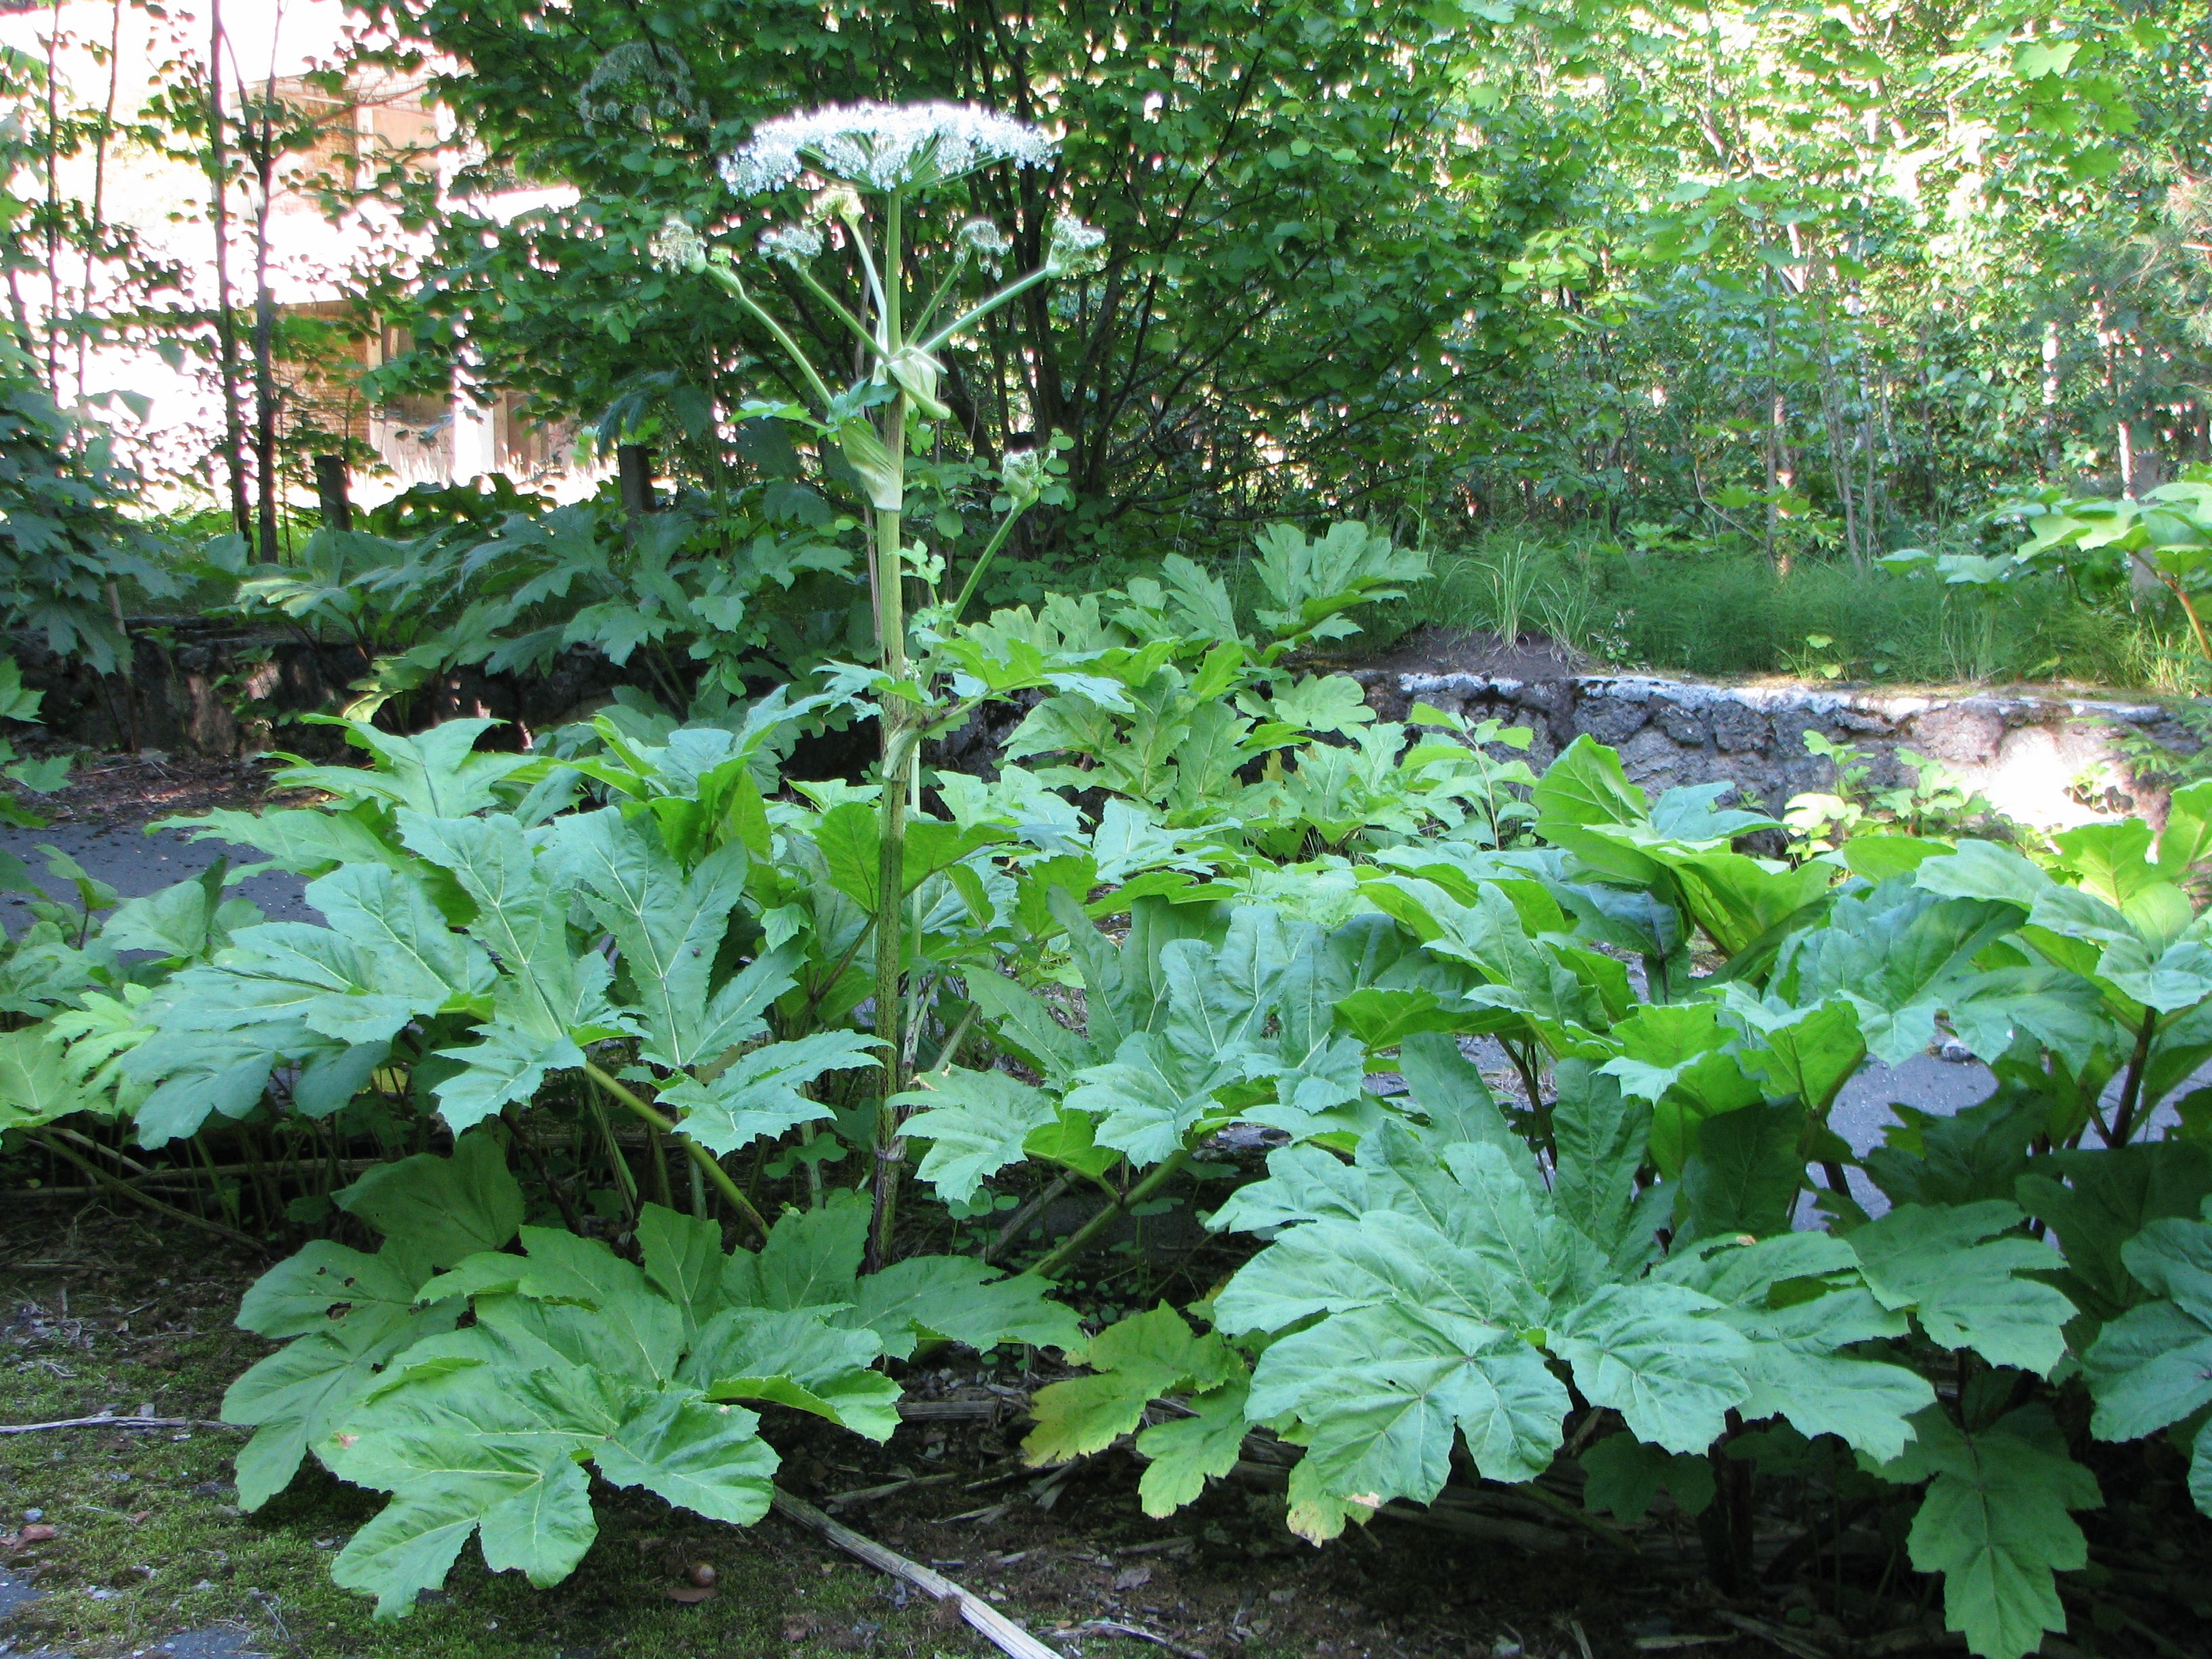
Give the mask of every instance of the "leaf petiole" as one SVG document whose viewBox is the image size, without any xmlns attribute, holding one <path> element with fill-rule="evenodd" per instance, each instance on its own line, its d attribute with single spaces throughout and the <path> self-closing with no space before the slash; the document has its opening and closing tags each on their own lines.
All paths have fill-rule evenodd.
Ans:
<svg viewBox="0 0 2212 1659">
<path fill-rule="evenodd" d="M 763 1239 L 769 1230 L 761 1214 L 711 1153 L 682 1132 L 677 1124 L 596 1064 L 587 1060 L 583 1068 L 587 1078 L 607 1096 L 657 1130 L 672 1135 L 699 1170 L 739 1214 Z"/>
</svg>

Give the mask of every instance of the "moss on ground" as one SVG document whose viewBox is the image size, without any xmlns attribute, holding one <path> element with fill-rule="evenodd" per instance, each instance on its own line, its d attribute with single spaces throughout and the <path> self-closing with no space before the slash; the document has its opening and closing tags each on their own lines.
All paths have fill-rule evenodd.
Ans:
<svg viewBox="0 0 2212 1659">
<path fill-rule="evenodd" d="M 40 1593 L 0 1629 L 0 1656 L 127 1659 L 179 1632 L 234 1626 L 267 1659 L 750 1659 L 866 1653 L 873 1659 L 962 1659 L 991 1651 L 943 1608 L 776 1517 L 744 1530 L 706 1522 L 635 1493 L 595 1489 L 600 1535 L 574 1577 L 549 1590 L 486 1571 L 471 1544 L 440 1591 L 403 1620 L 375 1621 L 369 1603 L 331 1582 L 331 1557 L 384 1501 L 308 1467 L 287 1492 L 251 1516 L 236 1509 L 229 1462 L 242 1437 L 222 1427 L 138 1430 L 100 1427 L 0 1437 L 0 1569 Z M 1074 1659 L 1398 1659 L 1519 1650 L 1532 1659 L 1631 1659 L 1641 1638 L 1694 1632 L 1702 1659 L 1747 1659 L 1767 1650 L 1712 1620 L 1712 1591 L 1692 1573 L 1600 1555 L 1577 1534 L 1544 1553 L 1382 1522 L 1318 1552 L 1286 1532 L 1280 1492 L 1226 1481 L 1166 1522 L 1140 1513 L 1133 1461 L 1111 1453 L 1046 1475 L 1024 1474 L 1012 1456 L 1017 1428 L 973 1418 L 910 1422 L 883 1448 L 787 1413 L 767 1425 L 786 1456 L 780 1480 L 815 1500 L 923 1472 L 933 1479 L 843 1518 L 902 1553 L 940 1567 Z M 112 1412 L 213 1419 L 225 1387 L 270 1346 L 231 1326 L 239 1295 L 264 1264 L 134 1217 L 70 1217 L 24 1200 L 0 1215 L 0 1423 L 19 1424 Z M 943 1392 L 975 1380 L 970 1357 L 956 1369 L 909 1374 L 908 1385 Z M 715 1569 L 714 1595 L 695 1604 L 672 1599 L 696 1562 Z M 8 1547 L 30 1510 L 57 1535 Z M 1113 1636 L 1101 1622 L 1150 1631 L 1159 1644 Z M 1696 1548 L 1686 1530 L 1669 1542 L 1668 1559 Z"/>
<path fill-rule="evenodd" d="M 228 1624 L 245 1627 L 263 1650 L 325 1659 L 640 1659 L 866 1651 L 890 1658 L 977 1650 L 964 1628 L 880 1574 L 819 1547 L 778 1522 L 741 1531 L 684 1516 L 653 1501 L 599 1490 L 600 1537 L 579 1571 L 563 1584 L 541 1592 L 514 1574 L 489 1574 L 471 1546 L 444 1589 L 402 1620 L 376 1621 L 369 1603 L 330 1581 L 331 1557 L 382 1501 L 312 1468 L 257 1515 L 240 1512 L 229 1461 L 242 1437 L 224 1429 L 70 1429 L 0 1437 L 0 1530 L 20 1530 L 29 1510 L 57 1535 L 0 1551 L 0 1568 L 39 1593 L 0 1632 L 27 1654 L 45 1648 L 92 1659 L 132 1654 L 179 1632 Z M 227 1383 L 265 1347 L 229 1327 L 240 1286 L 252 1268 L 130 1222 L 40 1245 L 17 1231 L 0 1252 L 0 1421 L 18 1425 L 113 1411 L 213 1419 Z M 714 1595 L 692 1605 L 670 1599 L 700 1561 L 715 1569 Z"/>
</svg>

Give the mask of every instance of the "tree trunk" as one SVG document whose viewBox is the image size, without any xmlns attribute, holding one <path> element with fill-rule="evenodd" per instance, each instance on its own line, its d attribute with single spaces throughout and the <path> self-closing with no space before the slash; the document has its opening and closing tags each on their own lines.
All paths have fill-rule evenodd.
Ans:
<svg viewBox="0 0 2212 1659">
<path fill-rule="evenodd" d="M 276 562 L 280 560 L 277 505 L 277 399 L 273 371 L 274 300 L 269 280 L 269 230 L 275 163 L 275 80 L 272 73 L 266 84 L 254 159 L 259 195 L 254 221 L 255 319 L 253 332 L 256 469 L 258 494 L 260 552 L 264 562 Z"/>
<path fill-rule="evenodd" d="M 210 0 L 210 46 L 208 69 L 210 133 L 209 164 L 216 294 L 215 325 L 217 343 L 217 371 L 223 414 L 222 453 L 234 532 L 241 537 L 251 538 L 252 527 L 245 476 L 244 439 L 240 416 L 239 356 L 228 265 L 228 155 L 225 112 L 221 91 L 221 63 L 225 44 L 221 0 Z"/>
</svg>

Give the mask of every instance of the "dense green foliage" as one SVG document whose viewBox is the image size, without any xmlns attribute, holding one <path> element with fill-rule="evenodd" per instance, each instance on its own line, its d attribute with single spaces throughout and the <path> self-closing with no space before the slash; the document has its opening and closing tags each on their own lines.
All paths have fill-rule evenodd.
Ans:
<svg viewBox="0 0 2212 1659">
<path fill-rule="evenodd" d="M 635 676 L 667 707 L 744 697 L 749 678 L 795 678 L 866 639 L 866 606 L 852 592 L 853 522 L 836 516 L 819 494 L 786 477 L 714 497 L 699 495 L 636 522 L 604 498 L 557 507 L 510 488 L 415 489 L 373 512 L 356 531 L 319 530 L 285 562 L 246 565 L 243 541 L 228 537 L 210 545 L 209 567 L 234 586 L 228 609 L 247 620 L 279 619 L 323 638 L 358 645 L 374 661 L 354 708 L 367 714 L 460 666 L 521 677 L 544 672 L 564 651 L 584 647 Z"/>
<path fill-rule="evenodd" d="M 301 768 L 331 802 L 205 822 L 307 875 L 326 924 L 259 923 L 194 882 L 15 953 L 27 1012 L 63 1011 L 9 1036 L 12 1127 L 112 1119 L 148 1146 L 224 1131 L 409 1146 L 434 1121 L 455 1148 L 382 1166 L 333 1196 L 380 1251 L 314 1243 L 257 1286 L 241 1321 L 290 1345 L 241 1379 L 229 1408 L 258 1430 L 240 1486 L 257 1502 L 308 1455 L 394 1499 L 339 1560 L 340 1578 L 400 1610 L 480 1531 L 486 1560 L 550 1583 L 571 1569 L 593 1534 L 582 1466 L 727 1521 L 760 1514 L 774 1467 L 752 1408 L 765 1402 L 880 1435 L 896 1392 L 881 1369 L 933 1342 L 1046 1344 L 1095 1369 L 1039 1393 L 1030 1455 L 1049 1462 L 1135 1433 L 1155 1513 L 1189 1502 L 1256 1431 L 1297 1446 L 1290 1517 L 1316 1539 L 1445 1485 L 1456 1441 L 1489 1480 L 1526 1482 L 1577 1449 L 1591 1505 L 1638 1512 L 1658 1487 L 1715 1514 L 1714 1571 L 1735 1571 L 1744 1483 L 1705 1477 L 1706 1452 L 1771 1482 L 1917 1504 L 1909 1550 L 1977 1652 L 2012 1659 L 2064 1621 L 2051 1576 L 2082 1566 L 2083 1433 L 2117 1442 L 2197 1426 L 2208 1156 L 2188 1079 L 2212 1054 L 2212 974 L 2188 884 L 2212 849 L 2212 794 L 2183 791 L 2161 836 L 2136 820 L 2068 832 L 2032 856 L 1992 842 L 1887 834 L 1792 865 L 1735 849 L 1775 822 L 1704 787 L 1648 799 L 1587 738 L 1533 780 L 1434 727 L 1483 789 L 1377 811 L 1342 782 L 1287 840 L 1272 784 L 1194 769 L 1194 720 L 1296 778 L 1367 744 L 1339 680 L 1284 671 L 1277 646 L 1236 632 L 1194 570 L 1188 584 L 993 617 L 934 644 L 1054 732 L 1097 710 L 1075 771 L 935 777 L 939 809 L 908 820 L 906 945 L 917 1054 L 894 1146 L 953 1218 L 988 1212 L 1055 1172 L 1109 1191 L 1097 1218 L 1008 1279 L 915 1212 L 884 1267 L 863 1261 L 870 1234 L 878 814 L 862 790 L 781 772 L 775 738 L 808 712 L 775 696 L 732 720 L 640 741 L 611 720 L 544 757 L 475 753 L 481 721 L 400 739 L 356 725 L 369 769 Z M 1183 1189 L 1218 1129 L 1242 1121 L 1285 1139 L 1210 1219 L 1249 1259 L 1190 1322 L 1165 1308 L 1089 1335 L 1046 1292 L 1121 1214 Z M 1895 1063 L 1948 1032 L 1996 1071 L 1998 1094 L 1951 1121 L 1915 1117 L 1861 1160 L 1824 1123 L 1840 1088 L 1869 1057 Z M 1191 688 L 1168 787 L 1145 773 L 1159 715 Z M 1474 1036 L 1499 1042 L 1519 1083 L 1501 1092 L 1459 1047 Z M 1294 632 L 1344 602 L 1291 599 L 1276 624 Z M 1891 1206 L 1869 1219 L 1844 1178 L 1856 1162 Z M 793 1205 L 771 1222 L 755 1204 L 771 1167 Z M 682 1207 L 660 1146 L 702 1174 Z M 608 1109 L 649 1128 L 624 1146 Z"/>
<path fill-rule="evenodd" d="M 133 480 L 113 464 L 104 434 L 78 424 L 55 406 L 13 329 L 0 323 L 0 625 L 36 630 L 57 656 L 80 656 L 101 673 L 127 665 L 117 585 L 128 581 L 137 593 L 160 598 L 176 591 L 155 538 L 124 515 L 123 506 Z"/>
<path fill-rule="evenodd" d="M 2146 489 L 2205 450 L 2204 414 L 2191 388 L 2201 377 L 2204 263 L 2192 253 L 2207 136 L 2200 99 L 2203 9 L 2090 3 L 2051 10 L 2014 5 L 1546 8 L 1522 51 L 1491 54 L 1476 76 L 1476 101 L 1495 107 L 1540 103 L 1588 161 L 1569 222 L 1528 246 L 1513 283 L 1547 326 L 1528 357 L 1481 383 L 1478 404 L 1494 444 L 1468 481 L 1494 512 L 1556 499 L 1604 512 L 1613 522 L 1672 520 L 1759 544 L 1771 557 L 1826 547 L 1862 559 L 1887 550 L 1893 527 L 1968 516 L 2021 478 L 2097 475 Z"/>
<path fill-rule="evenodd" d="M 1501 464 L 1534 509 L 1604 512 L 1613 544 L 1571 564 L 1502 553 L 1480 572 L 1501 633 L 1530 619 L 1618 659 L 1687 651 L 1725 558 L 1782 636 L 1729 645 L 1838 677 L 1838 639 L 1789 609 L 1826 556 L 1867 574 L 1900 524 L 2041 470 L 2026 549 L 1996 556 L 1958 531 L 1876 574 L 1895 609 L 1854 618 L 1871 661 L 1909 624 L 1984 676 L 2022 614 L 2068 589 L 2118 608 L 2131 559 L 2193 623 L 2209 533 L 2194 482 L 2114 506 L 2066 495 L 2064 324 L 2047 382 L 1990 366 L 2021 314 L 1971 283 L 2091 208 L 2136 228 L 2156 210 L 2118 139 L 2148 131 L 2189 155 L 2168 29 L 2113 12 L 1962 20 L 1502 5 L 1004 17 L 733 3 L 598 9 L 436 0 L 381 15 L 460 63 L 437 82 L 496 176 L 575 185 L 574 202 L 483 219 L 392 176 L 433 248 L 404 309 L 422 346 L 386 391 L 457 351 L 672 458 L 684 490 L 666 514 L 544 507 L 500 486 L 421 494 L 278 561 L 222 545 L 239 607 L 349 638 L 377 661 L 343 735 L 366 764 L 295 763 L 277 780 L 319 800 L 191 823 L 302 878 L 320 922 L 264 921 L 210 874 L 125 905 L 63 861 L 80 905 L 44 903 L 1 965 L 0 1128 L 115 1188 L 112 1141 L 211 1170 L 219 1142 L 259 1189 L 179 1224 L 323 1232 L 253 1287 L 240 1323 L 282 1343 L 232 1389 L 242 1502 L 265 1503 L 309 1460 L 391 1500 L 337 1559 L 337 1578 L 401 1615 L 475 1537 L 487 1566 L 557 1583 L 592 1543 L 592 1477 L 740 1525 L 772 1499 L 774 1410 L 886 1437 L 906 1364 L 929 1347 L 1046 1347 L 1089 1370 L 1036 1392 L 1033 1463 L 1132 1441 L 1152 1514 L 1188 1504 L 1256 1443 L 1287 1463 L 1289 1522 L 1316 1542 L 1473 1476 L 1631 1518 L 1667 1492 L 1724 1586 L 1749 1581 L 1757 1499 L 1880 1512 L 1975 1654 L 2018 1659 L 2068 1622 L 2059 1588 L 2090 1564 L 2084 1511 L 2154 1511 L 2165 1469 L 2206 1516 L 2212 1156 L 2198 1070 L 2212 1061 L 2212 783 L 2175 791 L 2165 818 L 1976 840 L 1984 813 L 1941 779 L 1868 803 L 1850 781 L 1778 817 L 1723 783 L 1647 793 L 1588 738 L 1533 772 L 1529 736 L 1419 706 L 1396 723 L 1318 659 L 1437 578 L 1431 496 L 1496 517 Z M 579 645 L 641 665 L 658 690 L 504 753 L 477 719 L 401 735 L 398 698 L 463 665 L 530 672 Z M 1113 1317 L 1079 1277 L 1119 1226 L 1206 1186 L 1224 1276 L 1200 1300 Z M 1829 1123 L 1846 1083 L 1948 1040 L 1990 1068 L 1992 1097 L 1858 1154 Z M 885 90 L 993 106 L 783 113 L 865 73 Z M 1248 529 L 1278 504 L 1358 500 L 1367 519 Z M 1031 549 L 1089 560 L 1079 584 L 998 558 L 1034 526 Z M 86 532 L 55 592 L 87 603 L 105 575 Z M 872 721 L 872 765 L 799 744 Z M 1068 1191 L 1101 1200 L 1039 1247 L 1023 1241 Z M 1218 1159 L 1236 1128 L 1267 1133 L 1265 1172 Z M 1022 1211 L 981 1250 L 967 1224 Z"/>
<path fill-rule="evenodd" d="M 477 1 L 392 7 L 393 22 L 471 64 L 439 86 L 486 150 L 483 174 L 574 185 L 581 200 L 507 222 L 416 205 L 441 241 L 419 290 L 378 296 L 415 318 L 428 374 L 462 324 L 506 373 L 562 409 L 658 436 L 710 484 L 739 462 L 707 416 L 777 382 L 785 368 L 734 311 L 708 325 L 687 283 L 627 281 L 625 263 L 672 210 L 708 228 L 754 229 L 720 197 L 709 167 L 764 112 L 865 94 L 975 98 L 1070 135 L 1054 169 L 975 185 L 970 202 L 1007 225 L 1018 261 L 1037 257 L 1052 210 L 1073 207 L 1109 231 L 1107 266 L 1085 289 L 1005 313 L 947 370 L 960 456 L 988 464 L 1024 434 L 1068 432 L 1076 516 L 1049 532 L 1143 557 L 1149 538 L 1225 553 L 1242 514 L 1316 501 L 1441 530 L 1533 514 L 1690 528 L 1779 557 L 1875 556 L 2023 481 L 2097 477 L 2148 489 L 2206 445 L 2193 380 L 2204 289 L 2195 238 L 2204 143 L 2192 18 L 2093 3 L 2054 18 L 2031 9 L 1623 8 L 1604 3 L 1373 8 L 1332 22 L 1247 5 L 1129 18 L 965 18 L 872 5 L 555 12 Z M 795 288 L 803 340 L 826 344 L 836 323 Z"/>
</svg>

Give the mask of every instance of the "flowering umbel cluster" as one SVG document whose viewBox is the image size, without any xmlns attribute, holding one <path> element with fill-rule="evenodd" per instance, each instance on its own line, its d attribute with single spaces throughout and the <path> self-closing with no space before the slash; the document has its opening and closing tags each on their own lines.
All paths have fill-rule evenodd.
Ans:
<svg viewBox="0 0 2212 1659">
<path fill-rule="evenodd" d="M 648 243 L 648 254 L 654 266 L 665 271 L 696 273 L 706 270 L 708 256 L 708 243 L 698 230 L 684 219 L 671 216 Z"/>
<path fill-rule="evenodd" d="M 763 193 L 788 185 L 810 166 L 830 178 L 880 191 L 918 190 L 1003 161 L 1035 167 L 1050 163 L 1057 141 L 1025 122 L 976 106 L 941 102 L 896 106 L 873 102 L 834 106 L 784 116 L 761 125 L 746 144 L 720 161 L 721 173 L 731 189 L 742 196 Z"/>
<path fill-rule="evenodd" d="M 988 218 L 975 217 L 966 221 L 958 227 L 956 235 L 957 244 L 973 256 L 982 267 L 995 276 L 1002 270 L 1005 258 L 1012 249 L 1012 240 L 995 223 Z"/>
<path fill-rule="evenodd" d="M 757 240 L 760 252 L 765 256 L 795 270 L 819 257 L 824 247 L 824 237 L 819 228 L 810 224 L 793 222 L 776 225 L 763 231 Z"/>
</svg>

